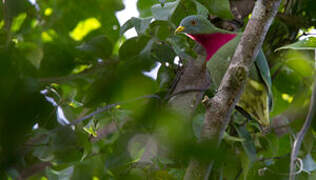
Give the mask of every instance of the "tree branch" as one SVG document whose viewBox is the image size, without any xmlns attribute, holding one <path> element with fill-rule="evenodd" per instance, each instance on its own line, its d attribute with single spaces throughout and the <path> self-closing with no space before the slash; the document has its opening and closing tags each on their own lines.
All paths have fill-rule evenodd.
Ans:
<svg viewBox="0 0 316 180">
<path fill-rule="evenodd" d="M 247 80 L 250 67 L 262 44 L 266 34 L 278 9 L 281 0 L 274 0 L 270 1 L 266 0 L 257 1 L 250 20 L 245 30 L 237 47 L 229 67 L 222 81 L 217 93 L 209 102 L 211 107 L 207 109 L 206 121 L 205 122 L 202 137 L 208 139 L 218 138 L 221 139 L 226 127 L 229 122 L 231 113 L 236 104 L 239 100 Z"/>
<path fill-rule="evenodd" d="M 201 54 L 196 60 L 190 59 L 187 63 L 184 68 L 183 73 L 178 82 L 175 88 L 171 95 L 166 98 L 169 98 L 169 103 L 172 108 L 184 115 L 190 119 L 190 118 L 197 106 L 201 102 L 204 92 L 209 88 L 210 82 L 210 78 L 207 69 L 203 68 L 203 64 L 205 60 L 205 56 Z M 201 51 L 198 48 L 197 51 Z"/>
<path fill-rule="evenodd" d="M 305 135 L 307 132 L 316 113 L 316 80 L 315 78 L 314 84 L 312 96 L 310 102 L 309 111 L 307 115 L 306 119 L 301 130 L 299 132 L 293 144 L 291 155 L 290 168 L 290 172 L 289 177 L 290 175 L 290 180 L 295 180 L 295 174 L 296 176 L 295 169 L 295 161 L 296 163 L 298 153 Z"/>
<path fill-rule="evenodd" d="M 230 121 L 230 118 L 232 111 L 239 100 L 245 86 L 247 79 L 250 67 L 262 44 L 268 30 L 278 10 L 281 0 L 257 0 L 250 19 L 238 45 L 228 69 L 215 96 L 206 103 L 210 105 L 207 109 L 204 125 L 201 134 L 202 140 L 215 140 L 219 146 L 225 130 Z M 189 165 L 185 178 L 186 179 L 204 179 L 199 175 L 203 174 L 198 172 L 193 169 L 200 169 L 201 165 L 198 163 L 192 161 Z M 211 166 L 207 167 L 207 171 L 205 171 L 205 165 L 202 171 L 206 172 L 205 179 L 207 179 Z"/>
<path fill-rule="evenodd" d="M 118 105 L 122 105 L 130 103 L 136 101 L 144 99 L 148 99 L 153 98 L 158 100 L 162 100 L 161 99 L 158 95 L 152 94 L 153 95 L 148 95 L 142 96 L 126 101 L 125 101 L 121 103 L 116 103 L 107 105 L 101 108 L 99 108 L 95 111 L 94 111 L 89 114 L 79 118 L 71 122 L 69 125 L 76 125 L 83 121 L 92 117 L 96 115 L 97 114 L 104 112 L 117 106 Z"/>
</svg>

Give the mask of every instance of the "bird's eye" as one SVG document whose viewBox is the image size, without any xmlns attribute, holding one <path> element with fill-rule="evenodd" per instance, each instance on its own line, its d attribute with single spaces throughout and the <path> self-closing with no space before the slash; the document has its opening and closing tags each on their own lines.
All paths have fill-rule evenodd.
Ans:
<svg viewBox="0 0 316 180">
<path fill-rule="evenodd" d="M 192 20 L 191 23 L 191 25 L 195 26 L 197 23 L 196 21 Z"/>
</svg>

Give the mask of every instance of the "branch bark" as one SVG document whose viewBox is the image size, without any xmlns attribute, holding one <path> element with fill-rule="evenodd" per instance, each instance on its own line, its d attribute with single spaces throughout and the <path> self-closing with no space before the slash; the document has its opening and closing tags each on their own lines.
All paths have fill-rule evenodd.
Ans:
<svg viewBox="0 0 316 180">
<path fill-rule="evenodd" d="M 205 122 L 201 134 L 202 140 L 215 140 L 219 146 L 225 130 L 230 121 L 230 118 L 232 111 L 239 100 L 246 83 L 250 67 L 262 44 L 268 30 L 278 10 L 281 0 L 257 0 L 250 19 L 236 49 L 230 65 L 224 76 L 218 91 L 214 97 L 207 102 L 208 105 L 205 117 Z M 207 179 L 211 166 L 208 167 L 193 160 L 189 165 L 184 179 Z M 201 171 L 206 173 L 203 178 Z"/>
<path fill-rule="evenodd" d="M 175 89 L 172 93 L 171 97 L 169 101 L 169 105 L 174 109 L 189 119 L 195 110 L 197 106 L 201 101 L 204 94 L 206 90 L 210 85 L 210 78 L 208 73 L 205 67 L 202 66 L 205 60 L 205 56 L 201 54 L 196 60 L 190 59 L 185 66 L 182 74 L 177 84 Z M 200 91 L 190 91 L 194 89 L 198 90 Z M 197 49 L 198 52 L 202 49 Z M 187 93 L 180 93 L 185 92 Z"/>
</svg>

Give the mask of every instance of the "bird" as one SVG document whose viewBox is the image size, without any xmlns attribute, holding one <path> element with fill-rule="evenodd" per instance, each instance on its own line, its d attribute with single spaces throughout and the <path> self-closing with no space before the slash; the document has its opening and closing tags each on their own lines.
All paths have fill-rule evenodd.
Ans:
<svg viewBox="0 0 316 180">
<path fill-rule="evenodd" d="M 206 50 L 206 61 L 205 59 L 206 66 L 210 74 L 213 88 L 217 89 L 218 88 L 225 73 L 230 63 L 230 61 L 239 42 L 242 34 L 221 29 L 212 24 L 207 18 L 201 15 L 190 15 L 181 20 L 180 25 L 176 28 L 175 33 L 184 33 L 184 34 L 198 43 Z M 249 76 L 244 90 L 236 106 L 236 110 L 240 110 L 248 116 L 248 118 L 256 120 L 261 128 L 266 129 L 270 128 L 270 123 L 269 114 L 272 108 L 272 99 L 273 97 L 271 88 L 272 86 L 272 82 L 269 67 L 265 56 L 261 48 L 249 70 Z"/>
</svg>

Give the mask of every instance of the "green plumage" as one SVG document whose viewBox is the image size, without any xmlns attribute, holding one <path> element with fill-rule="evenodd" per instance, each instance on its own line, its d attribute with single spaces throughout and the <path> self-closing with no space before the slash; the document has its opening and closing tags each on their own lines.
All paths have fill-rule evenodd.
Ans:
<svg viewBox="0 0 316 180">
<path fill-rule="evenodd" d="M 271 107 L 272 103 L 271 80 L 269 68 L 262 50 L 261 49 L 256 58 L 255 63 L 251 65 L 249 74 L 249 78 L 247 82 L 246 87 L 242 95 L 238 105 L 242 108 L 262 125 L 266 127 L 270 125 L 269 116 L 269 110 Z M 220 48 L 207 63 L 207 67 L 210 73 L 213 82 L 214 88 L 218 88 L 225 73 L 229 65 L 230 61 L 239 42 L 241 35 L 237 35 L 235 38 Z"/>
<path fill-rule="evenodd" d="M 260 125 L 267 128 L 270 124 L 269 115 L 272 105 L 272 101 L 271 80 L 269 68 L 265 57 L 262 50 L 260 50 L 255 60 L 255 63 L 250 66 L 249 78 L 247 81 L 246 87 L 237 105 L 245 111 L 254 119 L 258 121 Z M 187 33 L 188 36 L 197 41 L 205 47 L 207 52 L 210 52 L 211 45 L 202 38 L 206 38 L 209 36 L 199 36 L 202 35 L 213 35 L 217 33 L 225 38 L 225 34 L 232 36 L 233 32 L 226 31 L 215 27 L 207 19 L 202 16 L 189 16 L 182 20 L 176 32 L 182 32 Z M 230 63 L 230 61 L 239 42 L 242 34 L 238 34 L 225 44 L 220 46 L 218 50 L 213 54 L 206 64 L 211 76 L 213 88 L 217 89 L 218 88 L 225 73 Z M 210 42 L 218 43 L 220 40 L 213 38 Z"/>
</svg>

